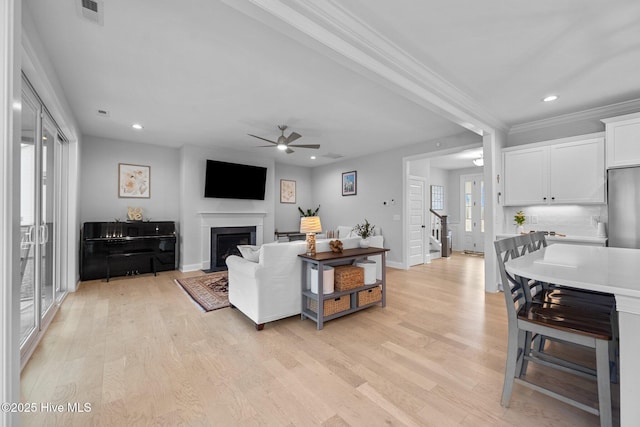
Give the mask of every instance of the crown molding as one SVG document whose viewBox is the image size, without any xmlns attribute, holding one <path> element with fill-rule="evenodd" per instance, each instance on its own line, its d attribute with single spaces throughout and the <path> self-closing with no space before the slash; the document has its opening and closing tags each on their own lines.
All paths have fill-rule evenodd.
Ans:
<svg viewBox="0 0 640 427">
<path fill-rule="evenodd" d="M 640 99 L 626 101 L 567 114 L 557 116 L 550 118 L 515 125 L 510 128 L 509 135 L 527 132 L 570 123 L 585 120 L 600 120 L 623 114 L 635 113 L 640 111 Z"/>
<path fill-rule="evenodd" d="M 330 58 L 336 55 L 347 60 L 351 66 L 356 65 L 355 70 L 361 74 L 375 77 L 396 93 L 409 99 L 451 121 L 479 135 L 496 130 L 507 132 L 509 127 L 489 113 L 483 106 L 388 39 L 352 14 L 334 0 L 327 0 L 320 2 L 309 0 L 299 0 L 293 3 L 282 0 L 250 0 L 250 3 L 231 0 L 222 0 L 225 4 L 299 41 L 301 32 L 328 49 Z"/>
</svg>

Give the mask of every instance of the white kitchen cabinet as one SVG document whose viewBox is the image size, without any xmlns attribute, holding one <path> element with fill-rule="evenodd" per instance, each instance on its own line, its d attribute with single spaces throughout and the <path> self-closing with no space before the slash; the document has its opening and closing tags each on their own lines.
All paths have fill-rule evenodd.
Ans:
<svg viewBox="0 0 640 427">
<path fill-rule="evenodd" d="M 607 158 L 606 163 L 607 169 L 612 168 L 632 166 L 636 166 L 640 165 L 640 113 L 635 113 L 601 120 L 605 123 L 606 153 Z"/>
<path fill-rule="evenodd" d="M 546 203 L 546 199 L 548 192 L 548 147 L 534 147 L 536 148 L 521 149 L 504 152 L 504 204 L 519 206 L 524 205 L 541 204 Z"/>
<path fill-rule="evenodd" d="M 601 134 L 593 134 L 578 138 L 572 138 L 569 142 L 565 139 L 516 147 L 504 150 L 503 164 L 504 168 L 504 205 L 518 206 L 552 204 L 605 204 L 605 157 L 604 140 Z"/>
</svg>

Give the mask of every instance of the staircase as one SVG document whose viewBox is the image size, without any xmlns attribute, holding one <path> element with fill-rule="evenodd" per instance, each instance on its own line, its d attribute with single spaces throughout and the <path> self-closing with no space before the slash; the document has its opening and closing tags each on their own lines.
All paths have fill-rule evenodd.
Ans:
<svg viewBox="0 0 640 427">
<path fill-rule="evenodd" d="M 442 243 L 434 237 L 430 235 L 429 238 L 429 259 L 432 260 L 437 259 L 442 257 Z"/>
<path fill-rule="evenodd" d="M 432 209 L 430 209 L 431 227 L 431 234 L 429 237 L 429 259 L 432 260 L 444 257 L 450 257 L 451 253 L 450 245 L 451 233 L 448 229 L 447 224 L 447 215 L 440 215 Z M 443 244 L 445 240 L 448 244 Z"/>
</svg>

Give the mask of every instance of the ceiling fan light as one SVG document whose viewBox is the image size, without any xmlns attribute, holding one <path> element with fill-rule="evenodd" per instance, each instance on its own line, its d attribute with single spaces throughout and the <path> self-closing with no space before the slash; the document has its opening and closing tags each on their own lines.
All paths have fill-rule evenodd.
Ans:
<svg viewBox="0 0 640 427">
<path fill-rule="evenodd" d="M 279 143 L 277 146 L 278 149 L 282 151 L 285 151 L 287 149 L 287 145 L 282 143 Z"/>
<path fill-rule="evenodd" d="M 480 167 L 484 165 L 484 162 L 482 157 L 475 159 L 472 161 L 474 165 Z"/>
</svg>

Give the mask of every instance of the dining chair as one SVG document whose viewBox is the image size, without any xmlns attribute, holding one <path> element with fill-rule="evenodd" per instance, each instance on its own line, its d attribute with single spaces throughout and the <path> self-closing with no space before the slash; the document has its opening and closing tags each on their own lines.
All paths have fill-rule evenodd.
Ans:
<svg viewBox="0 0 640 427">
<path fill-rule="evenodd" d="M 508 408 L 514 383 L 520 384 L 600 417 L 600 423 L 602 427 L 612 426 L 612 414 L 610 380 L 610 356 L 609 349 L 613 334 L 610 319 L 606 313 L 590 312 L 583 307 L 559 304 L 542 300 L 534 301 L 530 292 L 535 285 L 529 279 L 509 274 L 506 270 L 505 263 L 526 254 L 531 247 L 531 238 L 525 235 L 494 241 L 507 308 L 508 328 L 507 356 L 501 404 Z M 529 380 L 526 375 L 529 363 L 534 363 L 584 377 L 595 379 L 597 384 L 598 403 L 597 407 L 587 405 L 571 397 Z M 576 362 L 535 350 L 532 344 L 536 336 L 595 349 L 595 369 Z"/>
<path fill-rule="evenodd" d="M 529 287 L 533 302 L 548 303 L 582 308 L 587 313 L 596 313 L 597 317 L 609 316 L 613 337 L 609 345 L 609 349 L 611 365 L 611 381 L 617 384 L 618 377 L 619 355 L 619 341 L 618 316 L 614 295 L 590 290 L 571 288 L 550 283 L 542 283 L 530 280 Z M 548 246 L 544 231 L 529 233 L 530 244 L 524 246 L 520 253 L 522 255 L 533 252 Z M 539 351 L 543 349 L 546 341 L 545 337 L 540 337 L 535 348 Z"/>
<path fill-rule="evenodd" d="M 546 283 L 534 281 L 530 285 L 531 292 L 536 295 L 533 300 L 552 302 L 558 304 L 577 305 L 581 304 L 592 305 L 591 309 L 610 313 L 615 311 L 615 298 L 613 295 L 595 291 L 558 286 L 552 283 Z M 548 246 L 544 232 L 540 231 L 523 235 L 523 245 L 519 253 L 523 255 L 534 252 Z M 527 238 L 530 242 L 525 244 Z"/>
</svg>

